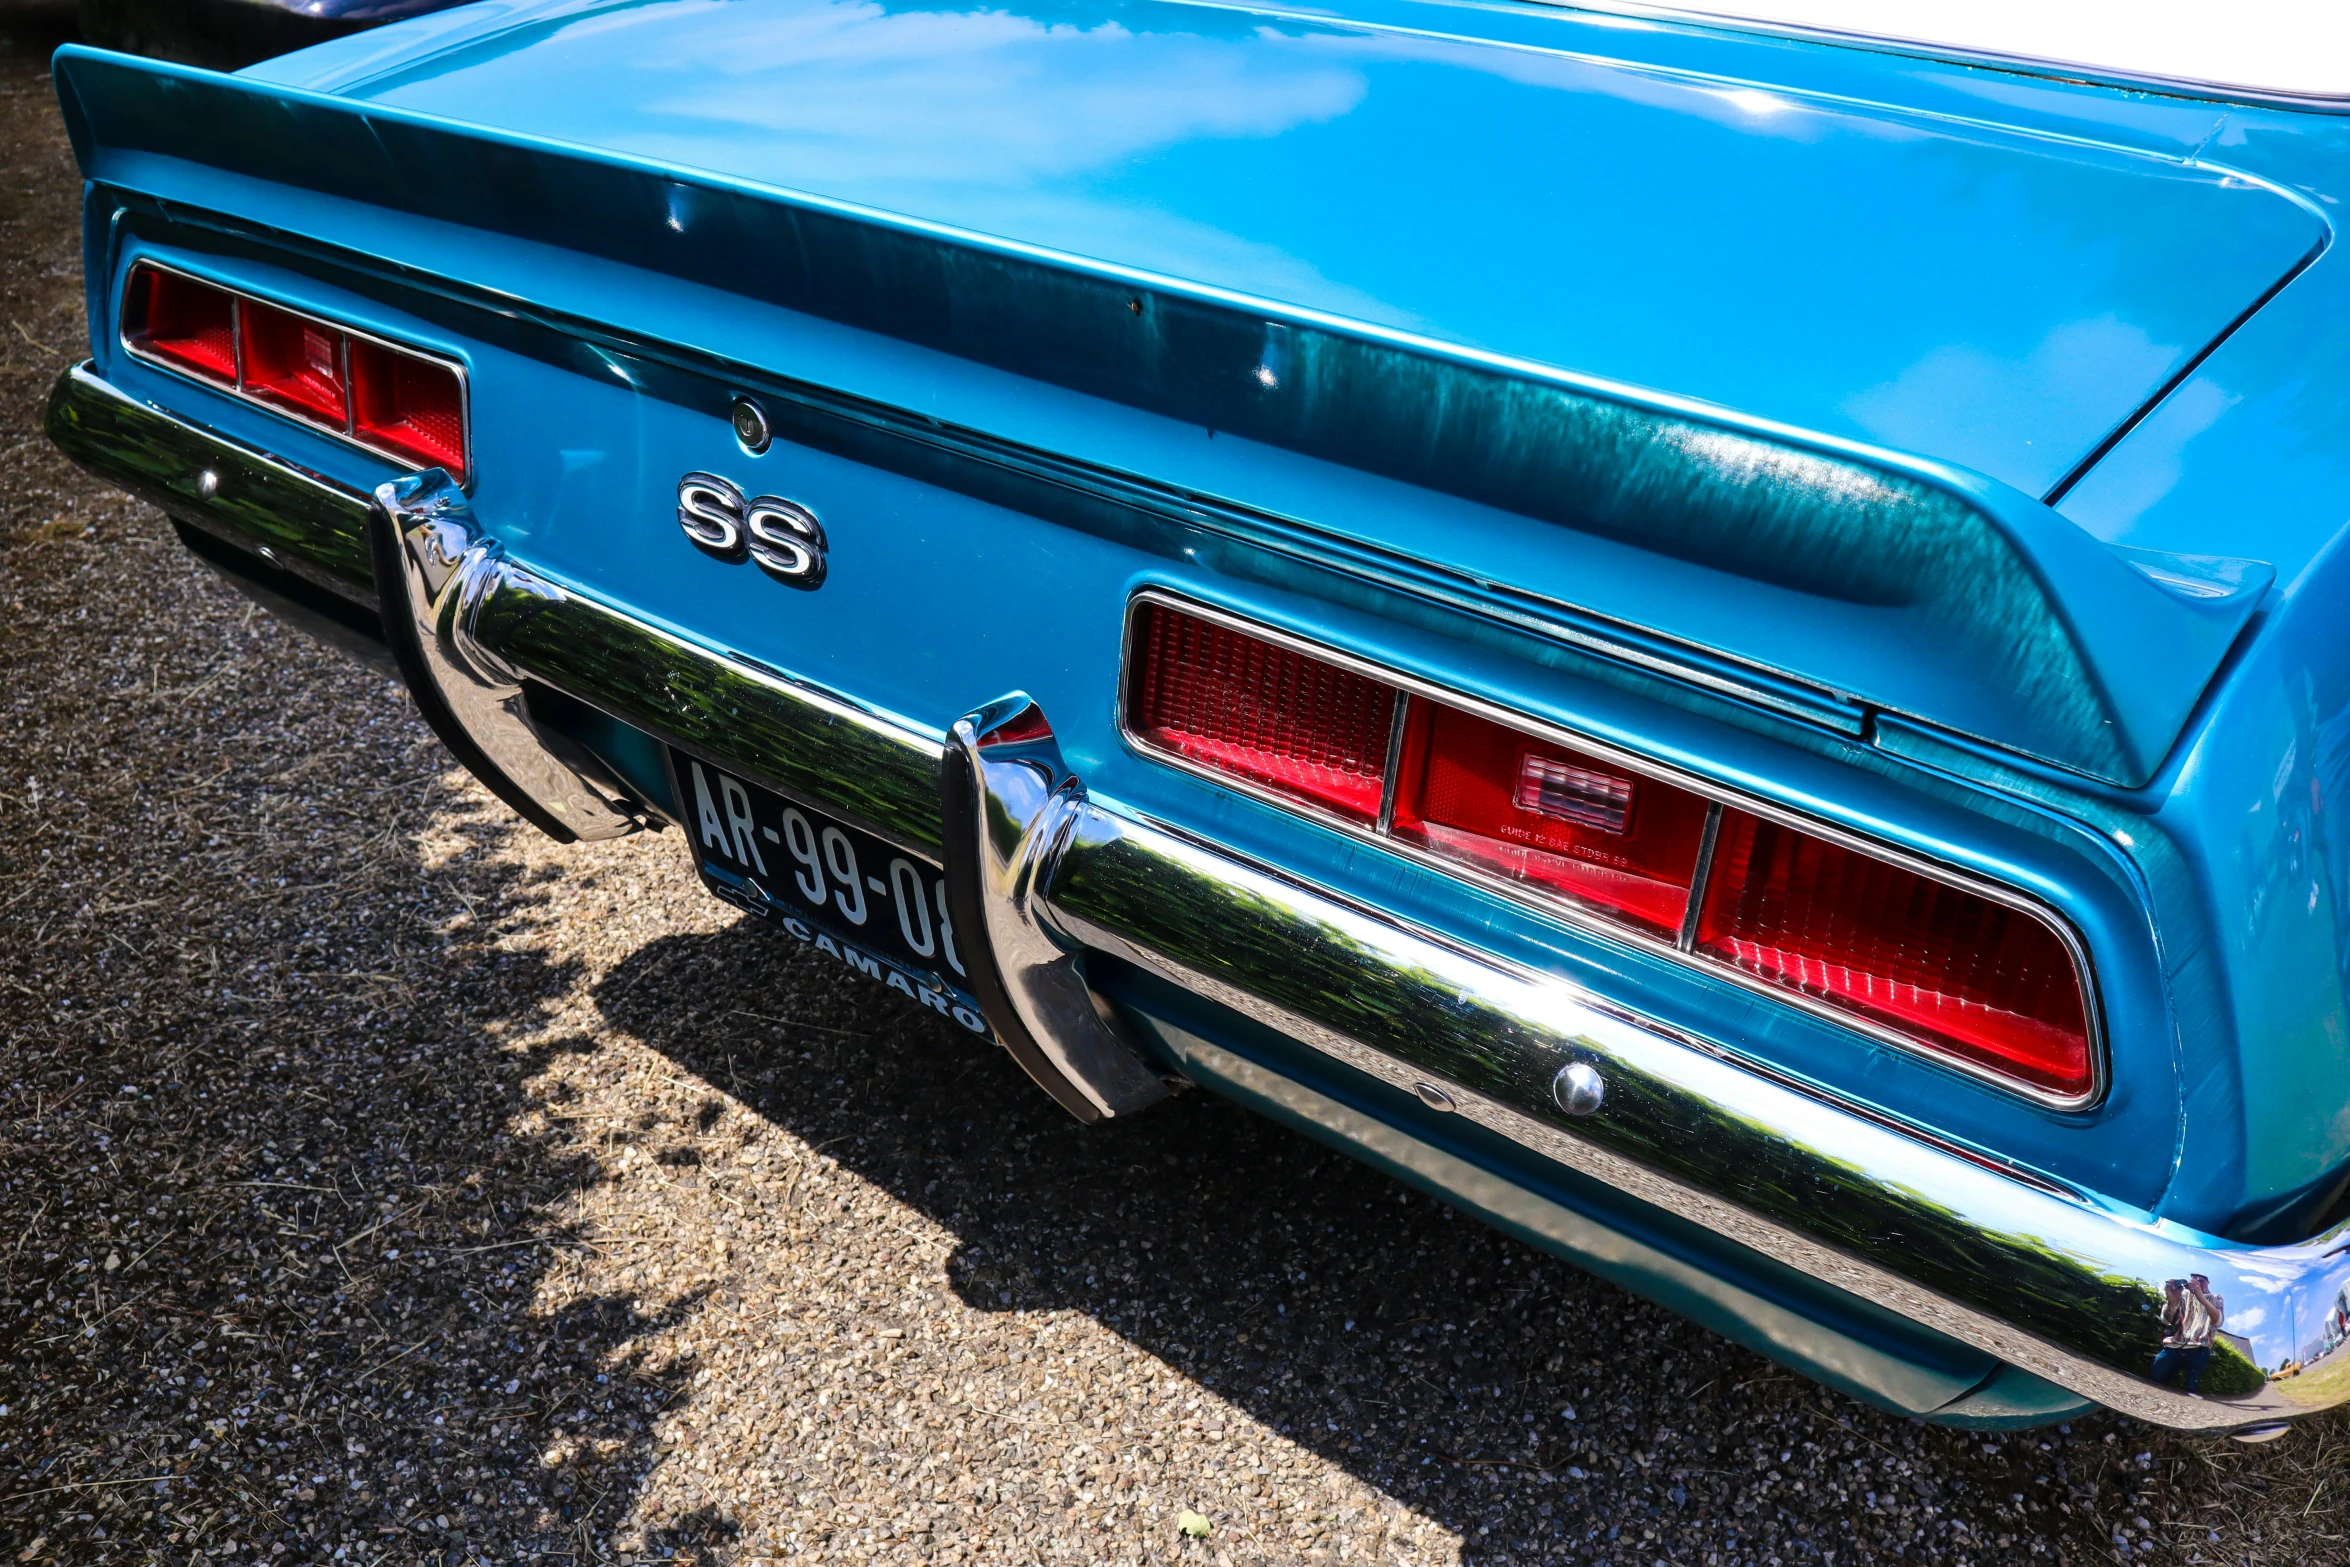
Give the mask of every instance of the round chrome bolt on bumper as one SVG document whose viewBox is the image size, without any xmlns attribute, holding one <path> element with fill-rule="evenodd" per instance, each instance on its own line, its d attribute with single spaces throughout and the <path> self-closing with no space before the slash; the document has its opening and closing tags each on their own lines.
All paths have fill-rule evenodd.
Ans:
<svg viewBox="0 0 2350 1567">
<path fill-rule="evenodd" d="M 1552 1095 L 1561 1110 L 1570 1115 L 1579 1117 L 1589 1115 L 1599 1108 L 1605 1096 L 1605 1081 L 1596 1069 L 1584 1062 L 1570 1062 L 1559 1070 L 1553 1080 Z"/>
</svg>

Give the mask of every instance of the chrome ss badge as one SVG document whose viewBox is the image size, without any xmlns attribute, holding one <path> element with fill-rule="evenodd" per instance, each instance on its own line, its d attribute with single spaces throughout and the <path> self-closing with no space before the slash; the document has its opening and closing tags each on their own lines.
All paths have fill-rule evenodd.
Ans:
<svg viewBox="0 0 2350 1567">
<path fill-rule="evenodd" d="M 717 559 L 733 563 L 749 558 L 780 583 L 805 591 L 822 586 L 827 574 L 827 541 L 820 522 L 811 510 L 793 501 L 770 495 L 747 498 L 739 487 L 723 477 L 704 472 L 690 472 L 679 481 L 677 514 L 680 528 L 696 546 Z"/>
</svg>

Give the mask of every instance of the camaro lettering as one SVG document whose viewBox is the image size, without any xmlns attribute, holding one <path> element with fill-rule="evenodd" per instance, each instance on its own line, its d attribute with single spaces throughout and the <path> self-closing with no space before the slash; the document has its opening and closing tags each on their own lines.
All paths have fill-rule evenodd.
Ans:
<svg viewBox="0 0 2350 1567">
<path fill-rule="evenodd" d="M 750 559 L 775 580 L 800 590 L 820 588 L 827 576 L 828 543 L 822 526 L 812 509 L 772 494 L 748 498 L 740 487 L 718 475 L 698 471 L 686 474 L 678 484 L 678 523 L 688 539 L 710 556 L 733 564 Z"/>
<path fill-rule="evenodd" d="M 983 1016 L 888 962 L 840 944 L 794 917 L 783 917 L 779 922 L 791 936 L 841 959 L 850 968 L 871 977 L 881 979 L 889 988 L 899 991 L 969 1031 L 985 1037 L 991 1032 Z"/>
</svg>

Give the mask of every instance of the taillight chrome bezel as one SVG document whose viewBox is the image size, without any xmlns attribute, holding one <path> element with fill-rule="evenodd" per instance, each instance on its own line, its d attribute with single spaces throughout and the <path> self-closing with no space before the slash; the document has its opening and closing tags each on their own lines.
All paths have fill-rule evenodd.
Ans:
<svg viewBox="0 0 2350 1567">
<path fill-rule="evenodd" d="M 236 285 L 148 256 L 139 256 L 125 269 L 116 314 L 118 343 L 127 355 L 145 364 L 285 420 L 302 429 L 334 438 L 356 449 L 414 470 L 415 456 L 368 437 L 356 427 L 357 397 L 352 382 L 350 342 L 356 340 L 451 372 L 457 383 L 463 471 L 458 476 L 460 488 L 470 490 L 474 479 L 470 387 L 468 368 L 456 358 L 350 325 L 243 285 Z M 249 388 L 244 319 L 248 300 L 343 338 L 338 369 L 343 390 L 343 420 L 341 426 L 306 417 L 281 403 L 262 398 Z M 222 292 L 230 296 L 235 382 L 208 379 L 144 347 L 131 331 L 132 291 L 141 270 L 151 270 Z"/>
<path fill-rule="evenodd" d="M 1130 596 L 1123 625 L 1116 719 L 1121 738 L 1136 753 L 1384 849 L 1444 876 L 1482 888 L 1547 918 L 1646 951 L 1935 1063 L 2048 1109 L 2077 1112 L 2100 1104 L 2108 1088 L 2107 1045 L 2093 958 L 2073 924 L 2058 911 L 2019 890 L 1642 756 L 1597 738 L 1161 588 L 1149 586 Z M 1726 809 L 1740 810 L 2010 909 L 2049 929 L 2071 960 L 2083 1007 L 2089 1085 L 2077 1095 L 2056 1092 L 1984 1065 L 1941 1045 L 1699 953 L 1694 945 Z M 1681 933 L 1669 941 L 1593 910 L 1393 835 L 1403 737 L 1413 704 L 1422 700 L 1454 708 L 1537 740 L 1565 747 L 1698 797 L 1711 806 Z M 1137 630 L 1143 609 L 1153 605 L 1206 621 L 1396 688 L 1400 695 L 1392 724 L 1377 821 L 1367 824 L 1192 759 L 1146 738 L 1131 721 Z"/>
</svg>

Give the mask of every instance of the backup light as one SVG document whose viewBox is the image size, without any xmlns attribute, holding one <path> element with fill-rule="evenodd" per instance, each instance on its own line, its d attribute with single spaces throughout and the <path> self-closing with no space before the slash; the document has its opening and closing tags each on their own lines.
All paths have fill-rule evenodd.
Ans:
<svg viewBox="0 0 2350 1567">
<path fill-rule="evenodd" d="M 1422 698 L 1411 705 L 1392 821 L 1393 836 L 1490 874 L 1583 904 L 1659 936 L 1675 938 L 1684 922 L 1710 803 L 1697 795 L 1459 709 Z"/>
<path fill-rule="evenodd" d="M 133 353 L 224 386 L 314 428 L 416 467 L 442 466 L 462 483 L 470 477 L 465 378 L 457 365 L 142 261 L 134 266 L 127 281 L 123 313 L 124 342 Z"/>
<path fill-rule="evenodd" d="M 250 396 L 314 424 L 341 432 L 348 426 L 343 369 L 343 334 L 328 326 L 257 301 L 246 300 L 241 303 L 244 352 L 243 390 Z"/>
<path fill-rule="evenodd" d="M 1634 788 L 1632 781 L 1595 768 L 1580 767 L 1526 748 L 1521 757 L 1518 784 L 1514 802 L 1518 809 L 1619 836 L 1627 831 Z"/>
<path fill-rule="evenodd" d="M 1630 764 L 1342 662 L 1146 595 L 1134 604 L 1125 687 L 1125 726 L 1139 747 L 1318 811 L 1436 864 L 1619 932 L 1688 962 L 2063 1106 L 2086 1104 L 2099 1086 L 2085 964 L 2058 922 L 2022 902 L 1717 797 L 1681 778 Z"/>
</svg>

